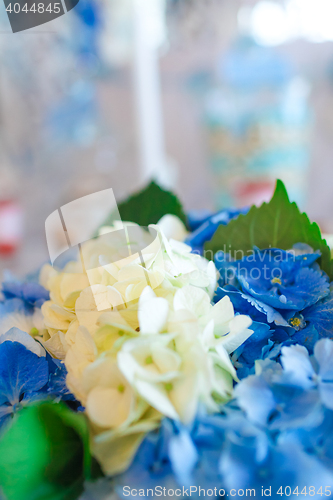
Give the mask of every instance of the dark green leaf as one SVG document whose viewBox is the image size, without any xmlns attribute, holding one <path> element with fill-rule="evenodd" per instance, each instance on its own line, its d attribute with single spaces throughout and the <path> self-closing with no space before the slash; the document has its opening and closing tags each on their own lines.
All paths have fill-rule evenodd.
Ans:
<svg viewBox="0 0 333 500">
<path fill-rule="evenodd" d="M 290 202 L 286 189 L 282 181 L 278 180 L 273 197 L 269 203 L 264 203 L 259 207 L 253 206 L 246 215 L 241 215 L 226 226 L 220 225 L 211 240 L 207 242 L 205 246 L 206 256 L 210 257 L 220 250 L 228 252 L 233 256 L 240 259 L 240 254 L 246 255 L 256 246 L 261 249 L 271 248 L 289 249 L 296 243 L 304 243 L 321 252 L 320 264 L 322 269 L 332 278 L 332 264 L 330 250 L 326 242 L 322 237 L 318 225 L 310 222 L 306 214 L 300 212 L 295 202 Z"/>
<path fill-rule="evenodd" d="M 91 462 L 89 450 L 89 436 L 87 424 L 84 415 L 72 412 L 64 403 L 55 404 L 47 402 L 30 406 L 22 410 L 0 439 L 0 484 L 8 500 L 70 500 L 78 498 L 83 488 L 84 478 L 90 478 Z"/>
<path fill-rule="evenodd" d="M 145 189 L 135 194 L 122 203 L 118 205 L 119 210 L 122 221 L 127 221 L 134 222 L 142 226 L 146 226 L 157 223 L 161 217 L 167 214 L 177 215 L 186 225 L 186 218 L 180 202 L 176 196 L 172 193 L 163 189 L 154 182 L 151 182 Z M 103 225 L 108 225 L 109 221 L 107 219 Z"/>
</svg>

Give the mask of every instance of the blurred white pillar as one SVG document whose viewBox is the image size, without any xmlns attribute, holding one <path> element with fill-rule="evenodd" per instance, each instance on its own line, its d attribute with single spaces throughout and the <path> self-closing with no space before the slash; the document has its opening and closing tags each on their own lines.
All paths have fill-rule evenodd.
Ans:
<svg viewBox="0 0 333 500">
<path fill-rule="evenodd" d="M 165 150 L 163 118 L 159 66 L 159 49 L 166 40 L 165 11 L 165 0 L 133 0 L 133 15 L 134 31 L 133 64 L 138 136 L 139 144 L 141 173 L 140 178 L 142 184 L 153 179 L 168 189 L 174 186 L 174 175 L 173 170 L 167 160 Z"/>
</svg>

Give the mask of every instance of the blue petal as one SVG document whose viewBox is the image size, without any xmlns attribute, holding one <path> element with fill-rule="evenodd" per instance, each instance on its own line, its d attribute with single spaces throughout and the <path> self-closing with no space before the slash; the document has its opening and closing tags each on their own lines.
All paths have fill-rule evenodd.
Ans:
<svg viewBox="0 0 333 500">
<path fill-rule="evenodd" d="M 254 422 L 261 425 L 266 425 L 271 414 L 276 407 L 276 403 L 272 392 L 265 380 L 253 375 L 242 380 L 236 387 L 234 393 L 239 405 L 246 413 L 249 419 Z"/>
<path fill-rule="evenodd" d="M 283 317 L 280 312 L 277 311 L 272 307 L 256 299 L 250 295 L 246 294 L 234 287 L 228 285 L 224 288 L 219 287 L 216 291 L 216 295 L 214 298 L 215 303 L 226 295 L 228 296 L 233 304 L 236 311 L 250 316 L 254 321 L 261 322 L 267 321 L 269 323 L 274 323 L 280 326 L 291 327 Z"/>
<path fill-rule="evenodd" d="M 316 343 L 314 350 L 314 356 L 318 363 L 319 367 L 319 374 L 322 381 L 327 382 L 333 382 L 333 341 L 328 339 L 321 339 Z"/>
<path fill-rule="evenodd" d="M 0 318 L 5 316 L 14 312 L 18 312 L 24 314 L 32 314 L 33 312 L 33 308 L 27 305 L 23 300 L 16 298 L 11 298 L 13 299 L 8 299 L 2 302 L 0 302 Z"/>
<path fill-rule="evenodd" d="M 273 388 L 274 396 L 277 402 L 277 413 L 270 425 L 270 429 L 282 431 L 289 428 L 308 427 L 314 428 L 321 424 L 323 420 L 324 414 L 319 395 L 318 390 L 304 390 L 297 386 L 288 385 L 288 383 L 278 385 L 277 383 Z"/>
<path fill-rule="evenodd" d="M 35 354 L 25 348 L 21 343 L 6 341 L 0 345 L 0 405 L 7 401 L 13 405 L 18 403 L 25 392 L 36 392 L 43 388 L 47 383 L 48 379 L 48 367 L 47 362 L 44 357 L 39 357 Z"/>
<path fill-rule="evenodd" d="M 312 306 L 302 311 L 302 313 L 306 321 L 313 325 L 317 331 L 320 337 L 333 338 L 333 296 L 331 293 L 329 296 Z"/>
<path fill-rule="evenodd" d="M 306 327 L 298 331 L 293 331 L 290 336 L 289 340 L 283 342 L 284 345 L 289 346 L 287 345 L 299 344 L 307 348 L 310 353 L 312 353 L 315 345 L 319 338 L 318 333 L 316 329 L 313 325 L 309 325 Z"/>
<path fill-rule="evenodd" d="M 284 369 L 287 373 L 291 383 L 298 384 L 305 389 L 314 387 L 313 378 L 314 374 L 315 374 L 313 366 L 311 363 L 307 349 L 304 346 L 296 345 L 297 346 L 285 347 L 282 348 L 282 354 L 280 360 L 282 365 Z"/>
<path fill-rule="evenodd" d="M 188 432 L 183 428 L 180 433 L 172 437 L 169 444 L 169 455 L 172 469 L 177 479 L 185 485 L 190 486 L 193 482 L 192 473 L 195 465 L 198 460 L 198 453 Z"/>
<path fill-rule="evenodd" d="M 214 214 L 210 211 L 206 210 L 193 210 L 187 213 L 187 219 L 189 227 L 192 232 L 194 231 L 213 215 Z"/>
<path fill-rule="evenodd" d="M 39 284 L 34 282 L 6 281 L 2 283 L 2 292 L 6 299 L 17 298 L 21 299 L 29 305 L 34 306 L 40 307 L 46 300 L 49 300 L 49 292 L 43 287 Z"/>
<path fill-rule="evenodd" d="M 55 366 L 50 369 L 49 382 L 47 392 L 51 395 L 56 396 L 60 396 L 62 400 L 75 400 L 73 395 L 68 388 L 66 383 L 67 373 L 66 366 L 62 363 L 56 364 L 52 362 L 56 360 L 48 360 L 50 365 L 51 363 Z"/>
<path fill-rule="evenodd" d="M 302 268 L 297 274 L 295 278 L 295 283 L 286 287 L 283 286 L 279 287 L 281 292 L 286 296 L 287 300 L 296 305 L 298 310 L 301 310 L 315 303 L 329 294 L 329 284 L 325 275 L 323 275 L 316 271 L 310 268 Z"/>
<path fill-rule="evenodd" d="M 248 283 L 244 278 L 239 278 L 242 285 L 243 290 L 258 300 L 276 309 L 284 309 L 297 311 L 300 308 L 290 300 L 283 294 L 278 294 L 278 287 L 274 290 L 268 290 L 263 287 L 258 283 L 255 288 Z"/>
<path fill-rule="evenodd" d="M 237 349 L 233 356 L 233 360 L 235 356 L 241 356 L 241 362 L 244 363 L 244 362 L 252 366 L 256 360 L 261 358 L 263 347 L 267 345 L 268 341 L 273 333 L 270 329 L 269 325 L 265 323 L 259 323 L 253 321 L 251 325 L 251 329 L 254 333 Z"/>
<path fill-rule="evenodd" d="M 228 210 L 223 210 L 215 214 L 211 215 L 204 214 L 202 218 L 190 216 L 189 219 L 190 225 L 193 231 L 184 241 L 194 249 L 199 250 L 202 254 L 204 243 L 212 238 L 218 227 L 220 224 L 226 225 L 233 219 L 237 217 L 242 213 L 246 213 L 249 209 L 247 208 L 239 210 L 232 209 Z"/>
<path fill-rule="evenodd" d="M 328 408 L 333 411 L 333 382 L 329 382 L 327 383 L 321 383 L 319 387 L 319 391 L 322 403 Z"/>
<path fill-rule="evenodd" d="M 220 251 L 215 257 L 215 262 L 220 274 L 220 286 L 226 283 L 240 286 L 247 293 L 264 303 L 278 310 L 283 309 L 299 311 L 317 302 L 329 293 L 329 284 L 326 274 L 305 266 L 312 265 L 320 254 L 301 255 L 296 257 L 289 252 L 277 249 L 270 249 L 262 250 L 254 249 L 254 253 L 237 261 L 232 261 L 229 256 Z"/>
</svg>

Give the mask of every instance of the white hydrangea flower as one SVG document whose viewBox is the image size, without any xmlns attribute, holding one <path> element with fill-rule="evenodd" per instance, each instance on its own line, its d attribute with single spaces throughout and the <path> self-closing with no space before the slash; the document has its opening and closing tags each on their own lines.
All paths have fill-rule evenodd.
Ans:
<svg viewBox="0 0 333 500">
<path fill-rule="evenodd" d="M 163 416 L 189 423 L 194 418 L 199 404 L 203 404 L 210 411 L 218 410 L 219 404 L 231 398 L 236 373 L 228 355 L 251 335 L 249 316 L 235 315 L 230 299 L 226 297 L 214 305 L 210 304 L 218 281 L 215 264 L 192 252 L 189 246 L 172 239 L 168 240 L 158 226 L 150 226 L 159 237 L 152 242 L 145 230 L 133 224 L 128 224 L 134 230 L 134 247 L 146 245 L 140 256 L 136 252 L 126 257 L 117 234 L 112 243 L 116 248 L 110 248 L 110 240 L 90 241 L 83 245 L 81 254 L 86 265 L 84 269 L 79 261 L 69 263 L 63 271 L 55 271 L 49 267 L 44 268 L 41 275 L 42 282 L 50 291 L 50 300 L 41 306 L 47 331 L 43 339 L 44 346 L 53 355 L 64 360 L 68 372 L 67 385 L 85 408 L 91 425 L 93 451 L 107 474 L 121 472 L 129 463 L 146 432 L 155 428 Z M 120 260 L 112 261 L 116 252 Z M 120 452 L 115 460 L 115 449 Z"/>
<path fill-rule="evenodd" d="M 64 359 L 79 326 L 87 328 L 90 334 L 94 335 L 98 328 L 98 321 L 101 314 L 106 311 L 120 311 L 130 325 L 138 328 L 137 311 L 138 299 L 145 288 L 150 284 L 158 297 L 172 297 L 178 289 L 188 284 L 198 286 L 207 292 L 211 298 L 216 287 L 216 269 L 213 263 L 197 255 L 192 254 L 190 246 L 174 241 L 168 241 L 157 226 L 150 226 L 158 234 L 160 245 L 150 244 L 146 231 L 130 223 L 129 228 L 134 226 L 138 233 L 138 239 L 141 246 L 148 243 L 144 266 L 136 254 L 112 263 L 108 257 L 108 253 L 114 256 L 116 250 L 107 245 L 108 241 L 92 240 L 81 246 L 87 270 L 82 269 L 81 261 L 70 262 L 60 273 L 46 265 L 41 274 L 41 282 L 50 292 L 50 301 L 43 303 L 42 310 L 47 333 L 44 337 L 45 345 L 50 352 L 57 357 Z M 118 242 L 116 237 L 112 242 L 116 247 Z"/>
</svg>

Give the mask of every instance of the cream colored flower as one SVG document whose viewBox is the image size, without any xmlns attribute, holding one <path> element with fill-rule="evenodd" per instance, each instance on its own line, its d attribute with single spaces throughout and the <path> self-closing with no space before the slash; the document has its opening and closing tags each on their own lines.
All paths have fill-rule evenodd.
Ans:
<svg viewBox="0 0 333 500">
<path fill-rule="evenodd" d="M 72 343 L 78 326 L 84 326 L 92 336 L 96 333 L 100 316 L 106 311 L 117 311 L 133 329 L 139 328 L 138 313 L 138 299 L 148 284 L 158 297 L 166 298 L 170 302 L 178 289 L 187 284 L 192 284 L 205 290 L 211 297 L 216 287 L 216 269 L 213 263 L 191 253 L 191 247 L 175 241 L 168 241 L 157 226 L 150 226 L 157 236 L 152 243 L 147 235 L 147 231 L 133 224 L 124 227 L 135 229 L 133 247 L 140 248 L 144 245 L 141 257 L 136 254 L 131 255 L 112 263 L 114 256 L 124 257 L 124 250 L 121 246 L 122 241 L 116 231 L 109 233 L 116 236 L 111 240 L 92 240 L 83 245 L 81 255 L 86 266 L 84 270 L 80 261 L 71 262 L 61 271 L 57 272 L 49 266 L 44 267 L 41 274 L 41 282 L 50 292 L 50 301 L 43 303 L 42 310 L 47 333 L 44 337 L 45 347 L 56 357 L 63 359 Z"/>
<path fill-rule="evenodd" d="M 251 321 L 247 316 L 235 316 L 230 299 L 226 297 L 213 306 L 211 300 L 216 287 L 217 275 L 214 263 L 192 253 L 190 247 L 176 240 L 168 240 L 158 226 L 151 226 L 153 237 L 143 229 L 133 224 L 117 225 L 99 239 L 82 244 L 80 259 L 70 263 L 60 272 L 46 266 L 41 273 L 41 281 L 50 291 L 50 300 L 41 307 L 47 332 L 43 337 L 43 345 L 52 355 L 64 360 L 68 372 L 67 381 L 68 387 L 85 408 L 91 427 L 92 450 L 107 474 L 119 473 L 126 468 L 146 432 L 155 428 L 164 415 L 187 423 L 193 419 L 200 403 L 212 412 L 218 410 L 220 403 L 230 398 L 236 373 L 228 354 L 238 347 L 252 332 L 249 328 Z M 130 241 L 130 254 L 122 247 L 124 233 Z"/>
</svg>

